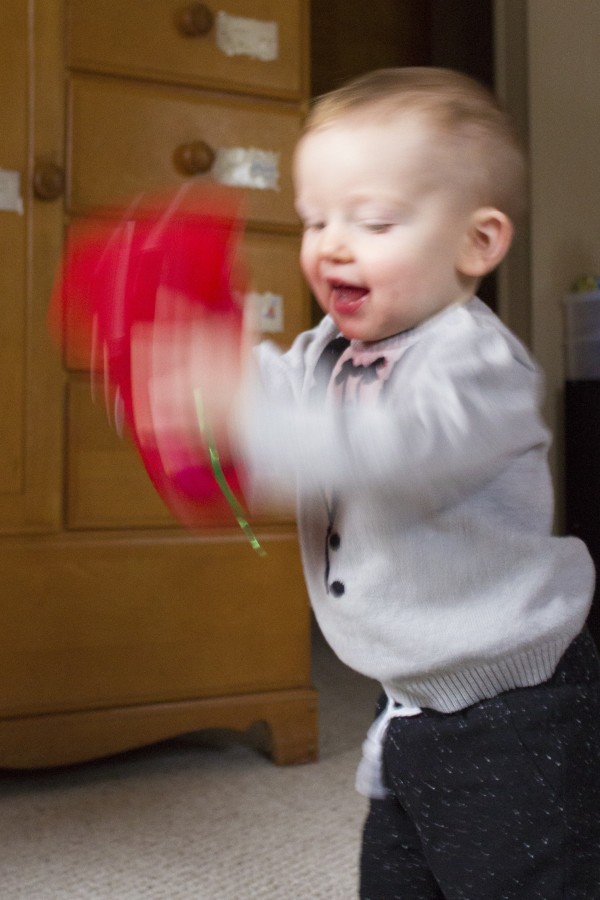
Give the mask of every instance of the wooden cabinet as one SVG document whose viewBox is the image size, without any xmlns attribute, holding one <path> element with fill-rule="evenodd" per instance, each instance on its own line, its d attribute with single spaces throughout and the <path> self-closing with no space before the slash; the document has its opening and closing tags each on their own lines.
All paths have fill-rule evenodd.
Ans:
<svg viewBox="0 0 600 900">
<path fill-rule="evenodd" d="M 316 695 L 310 684 L 309 612 L 293 524 L 285 519 L 261 520 L 257 527 L 268 557 L 258 558 L 236 524 L 193 534 L 182 530 L 164 508 L 133 451 L 109 427 L 102 406 L 93 404 L 82 360 L 69 358 L 63 367 L 47 336 L 45 311 L 63 240 L 72 218 L 145 190 L 179 185 L 189 178 L 224 180 L 233 176 L 245 190 L 248 217 L 247 252 L 255 295 L 278 302 L 277 330 L 270 336 L 284 345 L 309 323 L 309 301 L 297 265 L 299 234 L 292 201 L 290 163 L 308 92 L 308 3 L 304 0 L 231 0 L 183 5 L 179 0 L 35 0 L 5 0 L 1 13 L 0 123 L 10 138 L 0 150 L 0 187 L 19 181 L 23 211 L 0 208 L 3 257 L 15 262 L 0 275 L 5 304 L 0 345 L 3 427 L 0 437 L 0 545 L 2 550 L 0 624 L 0 766 L 30 767 L 76 762 L 200 728 L 246 728 L 258 720 L 268 724 L 272 756 L 281 763 L 311 760 L 317 755 Z M 64 192 L 43 200 L 34 191 L 36 173 L 64 176 Z M 180 160 L 200 146 L 209 161 L 186 174 Z M 235 163 L 237 155 L 258 165 L 260 176 L 240 175 Z"/>
<path fill-rule="evenodd" d="M 72 155 L 69 171 L 67 201 L 69 210 L 75 214 L 106 203 L 106 198 L 132 197 L 139 191 L 183 182 L 186 178 L 177 171 L 175 160 L 178 151 L 201 141 L 215 157 L 215 165 L 221 158 L 228 165 L 228 152 L 265 154 L 268 162 L 273 159 L 272 186 L 246 191 L 247 216 L 251 221 L 294 227 L 297 221 L 293 206 L 291 178 L 291 154 L 300 130 L 301 116 L 298 107 L 242 97 L 118 80 L 100 76 L 92 77 L 75 73 L 70 80 L 68 118 Z"/>
<path fill-rule="evenodd" d="M 77 0 L 69 6 L 68 33 L 70 60 L 74 68 L 120 75 L 157 82 L 178 83 L 240 93 L 302 101 L 307 95 L 308 7 L 306 0 L 234 0 L 185 3 L 179 0 L 119 0 Z"/>
<path fill-rule="evenodd" d="M 0 416 L 0 534 L 14 532 L 27 533 L 58 529 L 61 521 L 61 488 L 58 477 L 62 460 L 61 394 L 62 372 L 47 335 L 46 306 L 62 241 L 62 210 L 60 204 L 38 204 L 33 197 L 33 175 L 46 167 L 62 165 L 63 129 L 63 97 L 58 85 L 62 30 L 60 11 L 54 1 L 33 6 L 19 0 L 8 0 L 0 5 L 0 45 L 3 61 L 0 70 L 0 238 L 0 289 L 2 304 L 0 327 Z M 53 84 L 48 83 L 47 71 L 53 71 Z M 7 558 L 3 551 L 1 570 Z"/>
</svg>

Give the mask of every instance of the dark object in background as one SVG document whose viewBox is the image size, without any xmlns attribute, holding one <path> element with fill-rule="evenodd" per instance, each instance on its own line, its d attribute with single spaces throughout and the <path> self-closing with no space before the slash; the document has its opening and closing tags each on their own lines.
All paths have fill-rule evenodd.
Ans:
<svg viewBox="0 0 600 900">
<path fill-rule="evenodd" d="M 600 572 L 600 380 L 582 380 L 578 381 L 567 381 L 565 387 L 565 455 L 566 527 L 567 533 L 577 536 L 585 542 L 595 563 L 597 572 Z M 597 580 L 594 600 L 588 623 L 596 644 L 600 649 L 600 584 Z"/>
</svg>

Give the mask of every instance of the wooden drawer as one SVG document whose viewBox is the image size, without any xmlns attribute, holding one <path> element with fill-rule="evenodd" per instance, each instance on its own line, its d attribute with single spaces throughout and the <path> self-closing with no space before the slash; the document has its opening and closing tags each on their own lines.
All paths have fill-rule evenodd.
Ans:
<svg viewBox="0 0 600 900">
<path fill-rule="evenodd" d="M 173 518 L 155 490 L 135 449 L 127 436 L 121 438 L 108 420 L 103 403 L 92 401 L 89 379 L 75 375 L 69 382 L 67 393 L 66 521 L 66 529 L 77 531 L 142 528 L 179 527 L 179 523 Z M 225 506 L 224 521 L 204 528 L 206 534 L 228 534 L 236 538 L 241 532 L 233 514 Z M 267 515 L 250 515 L 252 527 L 266 522 L 293 523 L 293 515 L 277 510 Z"/>
<path fill-rule="evenodd" d="M 66 524 L 69 529 L 151 527 L 176 524 L 154 489 L 141 461 L 127 438 L 120 438 L 108 420 L 102 400 L 92 402 L 89 380 L 77 377 L 69 382 L 67 402 L 67 475 Z"/>
<path fill-rule="evenodd" d="M 68 4 L 69 39 L 68 54 L 71 67 L 93 71 L 108 72 L 161 81 L 168 81 L 248 93 L 296 99 L 305 94 L 308 35 L 308 3 L 304 0 L 213 0 L 203 4 L 189 3 L 186 8 L 204 6 L 215 19 L 205 35 L 184 36 L 178 25 L 178 14 L 187 6 L 181 0 L 71 0 Z"/>
<path fill-rule="evenodd" d="M 89 379 L 76 375 L 69 382 L 67 393 L 66 519 L 65 526 L 72 531 L 142 528 L 178 527 L 179 523 L 172 517 L 155 490 L 135 449 L 127 437 L 120 438 L 108 420 L 103 404 L 92 400 Z M 291 524 L 294 518 L 289 509 L 274 508 L 267 513 L 249 516 L 252 526 L 275 522 Z M 232 513 L 227 511 L 223 526 L 206 528 L 206 533 L 230 533 L 237 537 L 240 529 Z"/>
<path fill-rule="evenodd" d="M 127 536 L 80 536 L 32 541 L 21 539 L 5 544 L 5 559 L 0 576 L 0 593 L 11 600 L 0 608 L 0 626 L 4 646 L 0 659 L 0 715 L 7 716 L 165 702 L 204 697 L 218 697 L 307 686 L 309 681 L 309 608 L 304 587 L 295 533 L 290 529 L 260 534 L 269 554 L 260 559 L 244 539 L 133 533 Z"/>
<path fill-rule="evenodd" d="M 207 178 L 243 188 L 246 194 L 248 220 L 280 226 L 299 227 L 294 209 L 291 170 L 292 153 L 301 128 L 301 117 L 297 109 L 273 102 L 250 100 L 195 91 L 93 77 L 77 76 L 71 80 L 69 94 L 69 127 L 70 161 L 67 190 L 68 211 L 76 213 L 104 206 L 110 201 L 130 198 L 143 191 L 182 184 L 188 177 Z M 182 175 L 174 160 L 179 149 L 203 141 L 215 154 L 215 163 L 206 174 L 191 176 Z"/>
<path fill-rule="evenodd" d="M 301 275 L 298 258 L 301 240 L 293 236 L 255 232 L 247 232 L 243 240 L 243 252 L 250 270 L 250 290 L 254 295 L 254 303 L 263 309 L 263 315 L 257 317 L 257 331 L 263 326 L 263 336 L 278 343 L 283 349 L 289 347 L 296 335 L 310 326 L 310 306 L 307 289 Z M 90 355 L 85 349 L 75 346 L 67 339 L 67 350 L 66 365 L 72 371 L 85 371 L 89 369 Z M 277 307 L 271 320 L 265 308 L 271 303 Z M 67 336 L 72 332 L 69 326 L 69 310 L 67 310 Z"/>
<path fill-rule="evenodd" d="M 269 295 L 273 296 L 274 303 L 281 305 L 282 331 L 277 321 L 270 322 L 264 315 L 258 319 L 258 330 L 262 330 L 262 337 L 272 340 L 284 349 L 289 347 L 297 335 L 310 327 L 310 303 L 308 291 L 302 276 L 299 263 L 300 239 L 295 237 L 247 232 L 244 247 L 251 274 L 251 290 L 256 293 L 267 303 Z"/>
</svg>

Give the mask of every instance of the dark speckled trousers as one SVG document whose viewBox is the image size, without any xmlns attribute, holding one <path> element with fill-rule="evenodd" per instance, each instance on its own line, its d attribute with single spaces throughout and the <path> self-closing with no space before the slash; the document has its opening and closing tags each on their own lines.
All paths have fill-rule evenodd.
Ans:
<svg viewBox="0 0 600 900">
<path fill-rule="evenodd" d="M 360 897 L 364 900 L 600 900 L 600 664 L 592 638 L 585 631 L 569 647 L 551 680 L 537 687 L 511 691 L 448 716 L 428 710 L 413 718 L 393 718 L 383 747 L 388 798 L 372 801 L 363 836 Z"/>
</svg>

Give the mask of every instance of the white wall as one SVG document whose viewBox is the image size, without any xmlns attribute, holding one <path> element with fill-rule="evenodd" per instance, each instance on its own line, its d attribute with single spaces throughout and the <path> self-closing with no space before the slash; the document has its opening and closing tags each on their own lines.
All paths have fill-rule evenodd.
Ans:
<svg viewBox="0 0 600 900">
<path fill-rule="evenodd" d="M 512 57 L 518 44 L 524 41 L 525 79 L 517 72 L 516 79 L 526 82 L 525 104 L 531 163 L 531 216 L 527 268 L 530 308 L 527 339 L 547 376 L 546 416 L 556 436 L 552 459 L 558 494 L 558 524 L 562 522 L 563 458 L 563 396 L 564 368 L 562 300 L 574 279 L 582 273 L 600 274 L 600 0 L 497 0 L 497 17 L 504 30 L 500 30 L 499 58 L 500 86 L 514 84 Z M 525 300 L 513 292 L 506 302 L 509 310 Z"/>
</svg>

